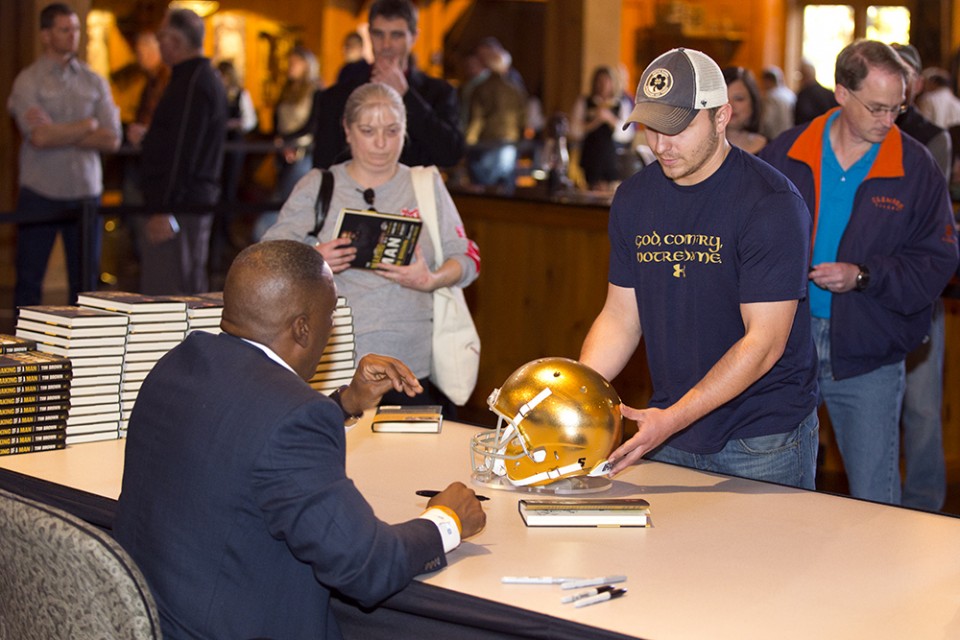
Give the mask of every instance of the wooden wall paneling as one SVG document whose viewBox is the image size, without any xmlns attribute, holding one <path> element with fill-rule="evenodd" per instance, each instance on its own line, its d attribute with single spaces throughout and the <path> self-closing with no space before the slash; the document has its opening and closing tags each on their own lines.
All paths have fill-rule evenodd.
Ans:
<svg viewBox="0 0 960 640">
<path fill-rule="evenodd" d="M 482 341 L 481 362 L 477 388 L 467 407 L 483 414 L 487 395 L 521 365 L 536 358 L 551 356 L 577 358 L 584 338 L 605 300 L 609 251 L 606 207 L 575 206 L 457 194 L 455 199 L 468 233 L 480 246 L 482 265 L 481 276 L 466 292 Z M 649 397 L 649 382 L 642 352 L 613 383 L 624 400 L 643 407 Z"/>
</svg>

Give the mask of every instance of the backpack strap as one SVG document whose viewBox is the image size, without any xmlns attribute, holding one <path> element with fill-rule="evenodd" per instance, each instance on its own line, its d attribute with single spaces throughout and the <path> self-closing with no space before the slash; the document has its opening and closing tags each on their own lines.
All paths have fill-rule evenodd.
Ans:
<svg viewBox="0 0 960 640">
<path fill-rule="evenodd" d="M 329 209 L 334 186 L 334 178 L 333 173 L 326 169 L 321 169 L 321 182 L 315 202 L 315 226 L 310 235 L 317 238 Z"/>
</svg>

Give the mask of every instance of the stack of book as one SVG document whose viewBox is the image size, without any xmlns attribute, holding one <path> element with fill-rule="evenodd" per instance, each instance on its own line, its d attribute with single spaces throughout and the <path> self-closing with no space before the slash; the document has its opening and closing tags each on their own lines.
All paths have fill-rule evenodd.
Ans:
<svg viewBox="0 0 960 640">
<path fill-rule="evenodd" d="M 352 311 L 347 302 L 346 298 L 341 296 L 337 301 L 337 306 L 334 312 L 334 325 L 328 342 L 318 364 L 316 372 L 309 382 L 312 387 L 324 394 L 328 394 L 345 384 L 350 382 L 356 370 L 356 355 L 355 334 Z"/>
<path fill-rule="evenodd" d="M 66 426 L 66 444 L 118 438 L 119 430 L 120 374 L 125 348 L 128 321 L 125 316 L 107 311 L 70 306 L 41 305 L 20 307 L 16 328 L 17 336 L 35 340 L 40 351 L 68 358 L 71 364 L 72 372 L 69 388 L 69 408 Z"/>
<path fill-rule="evenodd" d="M 112 291 L 82 292 L 78 297 L 78 304 L 83 307 L 99 309 L 124 315 L 129 321 L 122 361 L 122 369 L 120 383 L 120 417 L 119 432 L 121 437 L 125 436 L 127 423 L 140 388 L 146 376 L 160 358 L 183 340 L 187 327 L 186 303 L 171 296 L 151 296 L 135 293 Z"/>
<path fill-rule="evenodd" d="M 62 448 L 66 446 L 66 428 L 67 414 L 70 404 L 69 398 L 71 365 L 67 358 L 34 350 L 34 341 L 7 335 L 0 335 L 0 455 L 7 455 Z"/>
<path fill-rule="evenodd" d="M 220 324 L 223 308 L 223 292 L 210 292 L 188 296 L 171 296 L 171 298 L 182 301 L 186 304 L 187 324 L 187 334 L 199 330 L 214 334 L 221 333 Z"/>
</svg>

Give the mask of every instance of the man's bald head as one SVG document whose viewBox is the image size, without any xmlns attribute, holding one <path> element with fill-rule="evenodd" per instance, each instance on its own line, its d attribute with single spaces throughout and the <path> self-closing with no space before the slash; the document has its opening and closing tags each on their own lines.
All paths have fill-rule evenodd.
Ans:
<svg viewBox="0 0 960 640">
<path fill-rule="evenodd" d="M 275 349 L 279 342 L 291 329 L 298 317 L 315 318 L 329 318 L 336 303 L 336 291 L 332 274 L 319 252 L 303 243 L 286 240 L 261 242 L 250 246 L 238 255 L 229 269 L 224 286 L 224 306 L 221 327 L 230 334 L 256 341 Z"/>
</svg>

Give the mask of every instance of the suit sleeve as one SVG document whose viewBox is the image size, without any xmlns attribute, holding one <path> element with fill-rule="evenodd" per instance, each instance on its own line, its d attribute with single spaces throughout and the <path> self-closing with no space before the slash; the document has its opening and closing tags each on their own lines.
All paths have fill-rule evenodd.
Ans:
<svg viewBox="0 0 960 640">
<path fill-rule="evenodd" d="M 253 485 L 257 503 L 264 515 L 271 535 L 285 542 L 295 557 L 311 566 L 316 579 L 327 588 L 334 589 L 366 606 L 372 606 L 403 588 L 417 574 L 438 569 L 446 564 L 440 533 L 432 522 L 420 518 L 392 526 L 377 519 L 370 506 L 345 474 L 345 439 L 342 414 L 334 402 L 322 398 L 297 407 L 276 429 L 258 460 L 254 470 Z"/>
</svg>

